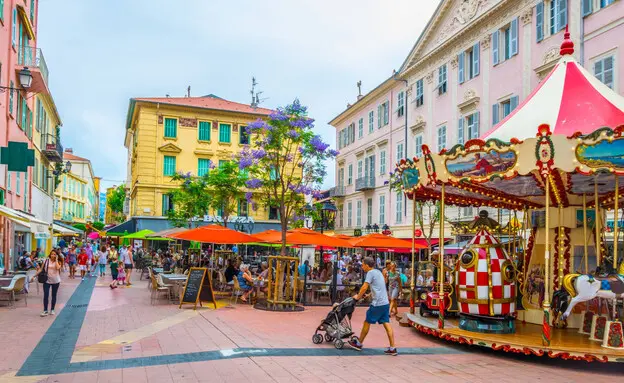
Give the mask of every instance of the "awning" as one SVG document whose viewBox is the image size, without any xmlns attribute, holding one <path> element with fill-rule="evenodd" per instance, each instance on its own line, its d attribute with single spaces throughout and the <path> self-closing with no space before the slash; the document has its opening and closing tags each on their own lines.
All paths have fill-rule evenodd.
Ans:
<svg viewBox="0 0 624 383">
<path fill-rule="evenodd" d="M 26 213 L 19 211 L 15 213 L 24 219 L 29 221 L 30 232 L 34 234 L 36 238 L 41 239 L 46 239 L 50 237 L 50 223 L 40 220 Z"/>
<path fill-rule="evenodd" d="M 7 207 L 3 205 L 0 205 L 0 215 L 4 216 L 13 221 L 22 224 L 22 225 L 27 224 L 31 221 L 30 220 L 19 215 L 19 212 L 13 209 Z"/>
<path fill-rule="evenodd" d="M 53 230 L 56 234 L 58 236 L 77 236 L 80 234 L 77 232 L 69 229 L 54 223 L 53 226 Z"/>
<path fill-rule="evenodd" d="M 22 22 L 22 25 L 26 32 L 30 40 L 35 40 L 35 36 L 34 29 L 27 14 L 25 9 L 20 5 L 16 6 Z"/>
<path fill-rule="evenodd" d="M 55 220 L 54 223 L 54 225 L 59 226 L 66 229 L 67 230 L 69 230 L 80 235 L 84 233 L 84 231 L 82 230 L 66 224 L 60 221 Z"/>
<path fill-rule="evenodd" d="M 112 233 L 122 233 L 127 232 L 123 235 L 125 235 L 136 232 L 136 224 L 135 220 L 132 219 L 127 221 L 116 226 L 110 228 L 105 231 L 109 234 Z"/>
</svg>

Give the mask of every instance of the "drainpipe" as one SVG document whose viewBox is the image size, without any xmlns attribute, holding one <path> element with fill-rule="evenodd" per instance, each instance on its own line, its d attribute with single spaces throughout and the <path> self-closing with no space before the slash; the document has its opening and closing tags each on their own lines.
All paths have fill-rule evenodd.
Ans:
<svg viewBox="0 0 624 383">
<path fill-rule="evenodd" d="M 580 45 L 579 56 L 580 65 L 584 67 L 584 37 L 585 39 L 584 26 L 583 5 L 583 1 L 580 1 L 580 32 L 579 40 Z"/>
<path fill-rule="evenodd" d="M 393 76 L 395 81 L 403 81 L 405 85 L 404 108 L 405 125 L 404 146 L 404 158 L 407 158 L 408 148 L 408 84 L 408 80 L 398 78 L 398 74 L 395 70 Z M 407 198 L 405 193 L 403 197 L 404 199 L 403 207 L 404 209 L 404 217 L 408 216 L 407 215 Z"/>
</svg>

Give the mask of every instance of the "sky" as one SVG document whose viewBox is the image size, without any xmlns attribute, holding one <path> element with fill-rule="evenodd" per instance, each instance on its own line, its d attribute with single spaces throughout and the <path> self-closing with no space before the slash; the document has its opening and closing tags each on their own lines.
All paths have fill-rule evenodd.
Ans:
<svg viewBox="0 0 624 383">
<path fill-rule="evenodd" d="M 370 91 L 400 67 L 437 6 L 438 0 L 230 0 L 226 1 L 206 0 L 39 0 L 38 46 L 42 49 L 50 74 L 49 86 L 63 122 L 61 137 L 64 148 L 72 147 L 75 154 L 90 159 L 96 176 L 103 177 L 102 189 L 126 180 L 125 121 L 130 97 L 184 96 L 190 84 L 192 97 L 211 94 L 236 102 L 250 103 L 251 80 L 254 75 L 266 100 L 260 106 L 270 108 L 286 105 L 297 98 L 308 107 L 309 116 L 316 120 L 315 129 L 335 149 L 335 129 L 327 123 L 357 99 L 356 83 L 361 80 L 363 93 Z M 328 175 L 322 187 L 334 186 L 334 161 L 327 163 Z"/>
</svg>

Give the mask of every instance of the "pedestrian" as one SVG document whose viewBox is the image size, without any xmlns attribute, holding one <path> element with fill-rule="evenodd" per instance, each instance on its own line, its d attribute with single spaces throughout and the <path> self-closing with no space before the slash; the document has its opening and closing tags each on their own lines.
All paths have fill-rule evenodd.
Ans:
<svg viewBox="0 0 624 383">
<path fill-rule="evenodd" d="M 108 260 L 108 254 L 107 250 L 105 246 L 102 246 L 99 252 L 98 253 L 98 258 L 99 276 L 103 277 L 104 275 L 105 277 L 105 268 L 107 264 Z"/>
<path fill-rule="evenodd" d="M 109 261 L 111 270 L 111 274 L 113 281 L 116 281 L 118 272 L 118 254 L 116 250 L 114 245 L 112 245 L 109 252 Z"/>
<path fill-rule="evenodd" d="M 88 258 L 87 263 L 87 268 L 86 272 L 88 276 L 93 276 L 94 254 L 90 245 L 86 245 L 84 249 L 86 253 Z"/>
<path fill-rule="evenodd" d="M 109 285 L 111 289 L 113 289 L 117 288 L 119 284 L 123 285 L 125 280 L 126 276 L 123 263 L 120 262 L 118 265 L 117 274 L 117 278 L 112 281 L 110 285 Z"/>
<path fill-rule="evenodd" d="M 125 271 L 125 283 L 128 287 L 132 285 L 130 281 L 132 273 L 132 271 L 134 267 L 134 261 L 133 252 L 132 248 L 128 248 L 128 249 L 123 257 L 123 264 Z"/>
<path fill-rule="evenodd" d="M 43 303 L 44 309 L 40 316 L 44 317 L 48 315 L 55 315 L 55 307 L 57 295 L 61 280 L 60 273 L 62 265 L 55 251 L 54 250 L 50 252 L 48 259 L 46 259 L 41 267 L 37 269 L 38 273 L 43 271 L 47 274 L 47 278 L 43 285 L 43 290 L 44 294 L 43 299 Z M 52 294 L 50 307 L 51 311 L 48 313 L 48 306 L 50 289 Z"/>
<path fill-rule="evenodd" d="M 88 258 L 87 254 L 84 248 L 81 248 L 79 254 L 77 258 L 79 270 L 80 270 L 81 280 L 84 281 L 85 276 L 87 272 L 87 268 Z"/>
<path fill-rule="evenodd" d="M 398 301 L 399 293 L 401 290 L 401 278 L 400 273 L 397 272 L 397 267 L 395 262 L 391 262 L 388 271 L 389 292 L 390 304 L 390 315 L 395 317 L 398 313 Z"/>
<path fill-rule="evenodd" d="M 359 338 L 355 337 L 349 341 L 350 346 L 359 351 L 362 349 L 364 341 L 369 331 L 371 324 L 380 324 L 384 326 L 388 337 L 390 346 L 384 353 L 387 355 L 397 355 L 398 353 L 395 346 L 393 330 L 390 324 L 389 301 L 384 278 L 380 270 L 375 269 L 376 261 L 371 257 L 366 257 L 363 262 L 362 268 L 366 274 L 365 281 L 357 295 L 353 295 L 353 299 L 358 300 L 362 299 L 370 287 L 372 297 L 372 301 L 370 306 L 366 313 L 366 318 Z"/>
<path fill-rule="evenodd" d="M 71 279 L 75 279 L 76 264 L 77 260 L 75 247 L 71 246 L 68 251 L 68 259 L 69 271 L 69 275 Z"/>
</svg>

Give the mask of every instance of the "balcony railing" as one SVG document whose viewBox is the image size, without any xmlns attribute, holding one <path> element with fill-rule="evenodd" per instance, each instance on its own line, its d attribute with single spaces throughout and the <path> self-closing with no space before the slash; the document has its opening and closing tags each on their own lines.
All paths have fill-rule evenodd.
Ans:
<svg viewBox="0 0 624 383">
<path fill-rule="evenodd" d="M 355 190 L 358 191 L 373 189 L 375 186 L 375 177 L 373 176 L 371 177 L 364 177 L 356 179 Z"/>
<path fill-rule="evenodd" d="M 47 65 L 42 52 L 40 48 L 27 47 L 20 47 L 18 54 L 18 66 L 23 67 L 35 67 L 39 69 L 44 80 L 47 86 L 48 82 L 48 77 L 49 73 Z"/>
<path fill-rule="evenodd" d="M 63 148 L 56 136 L 51 134 L 43 134 L 42 137 L 42 150 L 44 154 L 49 161 L 54 162 L 63 162 Z"/>
<path fill-rule="evenodd" d="M 337 186 L 330 189 L 329 190 L 329 197 L 342 197 L 346 196 L 346 188 L 343 186 Z"/>
</svg>

